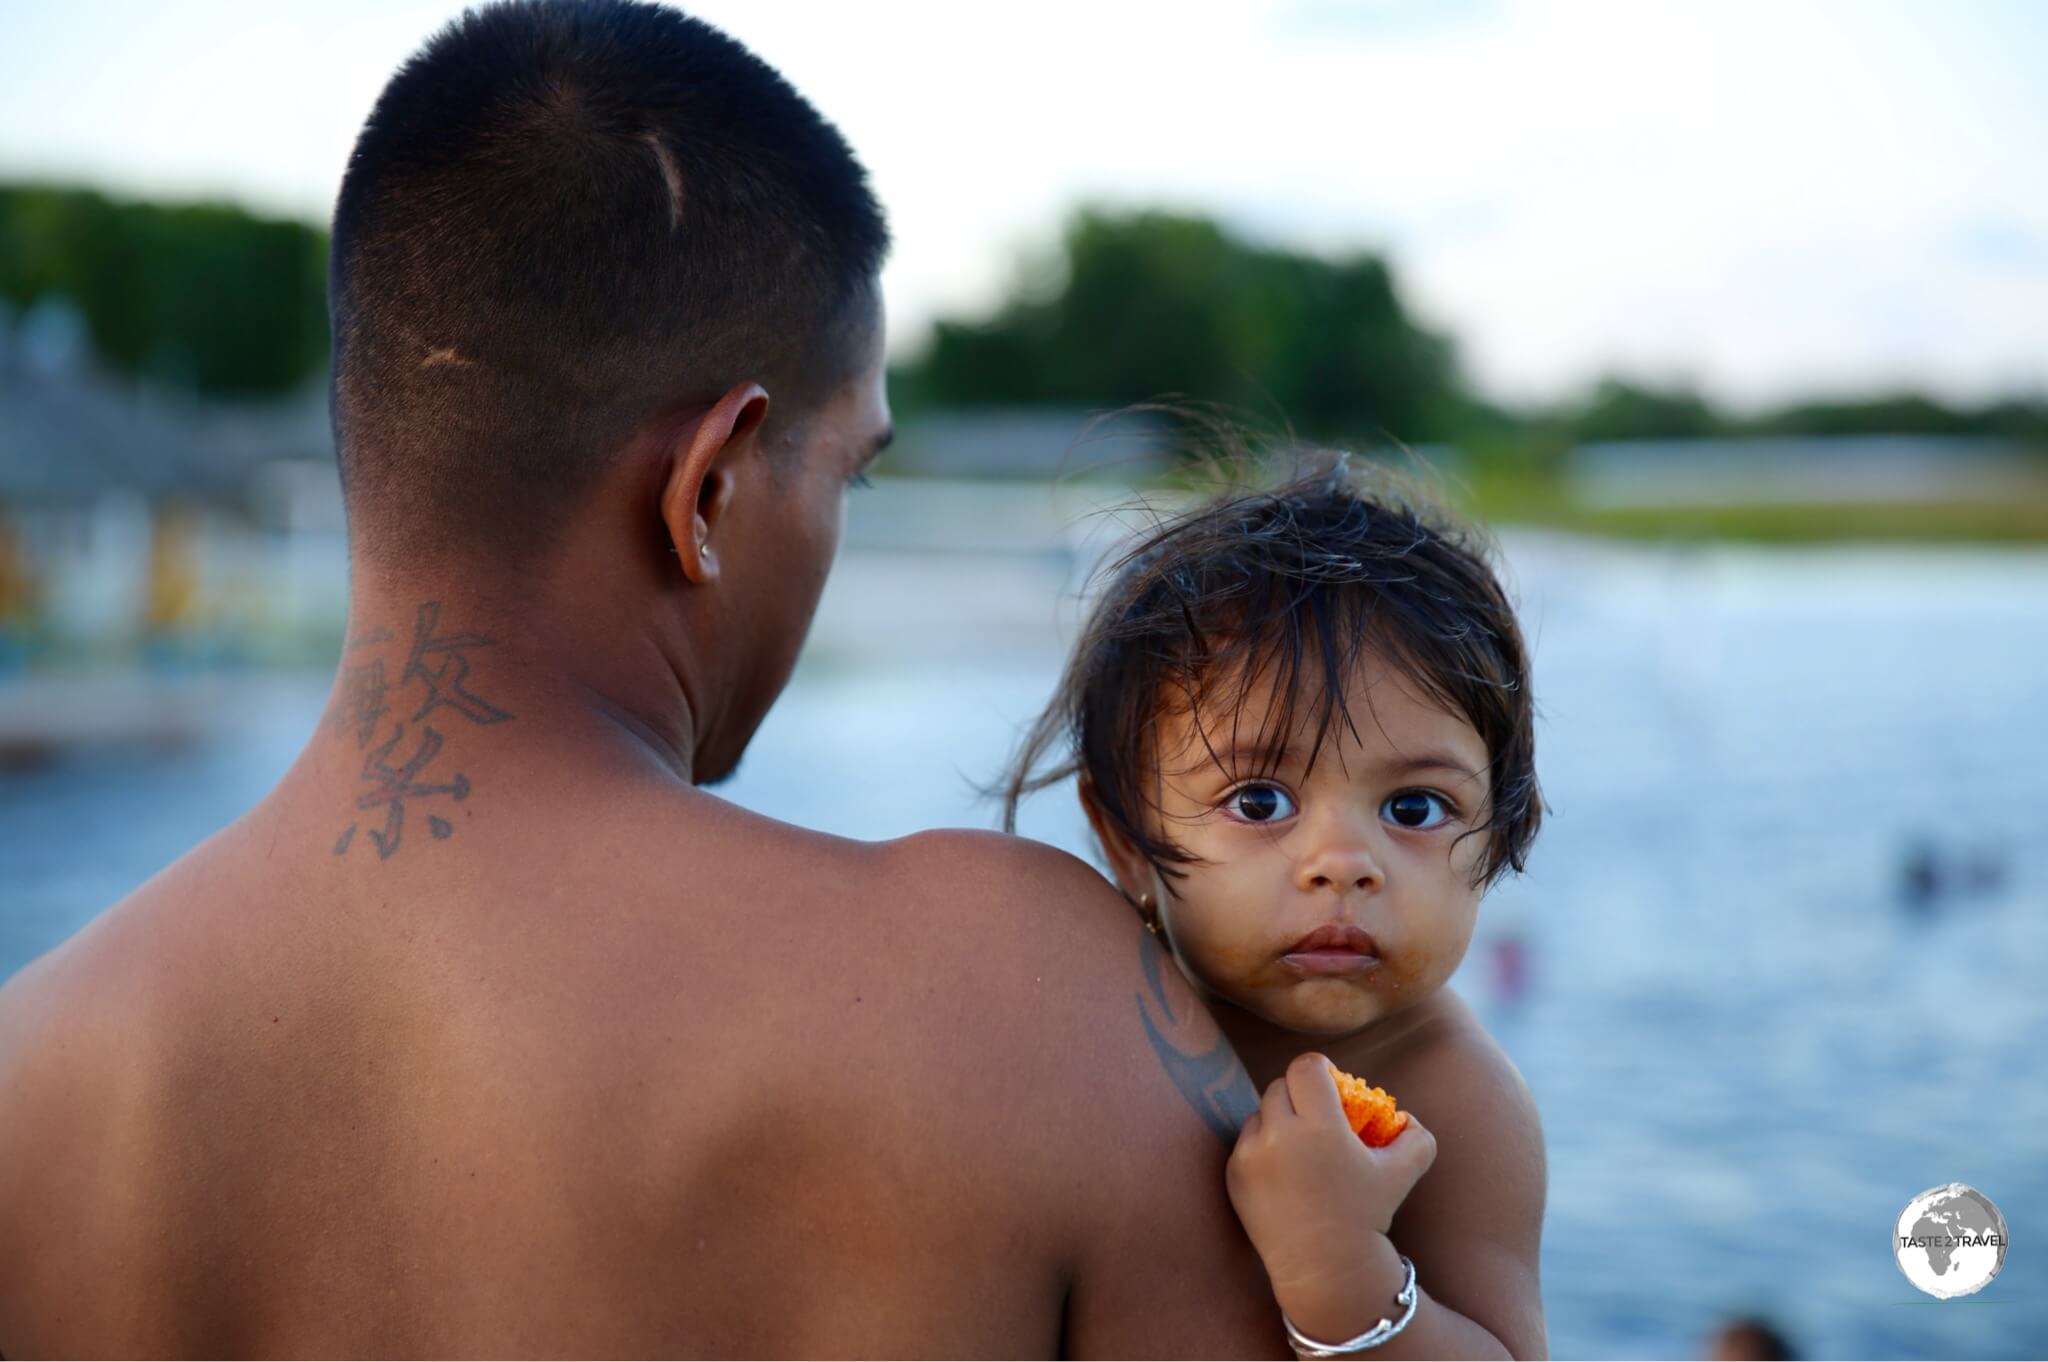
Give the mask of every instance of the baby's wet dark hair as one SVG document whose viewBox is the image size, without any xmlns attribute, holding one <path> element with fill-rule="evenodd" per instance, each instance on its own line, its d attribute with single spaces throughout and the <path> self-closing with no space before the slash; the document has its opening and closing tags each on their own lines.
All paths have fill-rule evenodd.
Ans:
<svg viewBox="0 0 2048 1362">
<path fill-rule="evenodd" d="M 1022 797 L 1077 774 L 1104 823 L 1168 876 L 1196 858 L 1173 841 L 1160 814 L 1156 720 L 1171 706 L 1195 716 L 1197 733 L 1257 725 L 1250 749 L 1266 754 L 1248 776 L 1269 774 L 1305 724 L 1310 765 L 1340 723 L 1355 734 L 1359 723 L 1346 698 L 1357 669 L 1371 660 L 1394 668 L 1437 704 L 1469 721 L 1490 753 L 1487 819 L 1464 835 L 1488 836 L 1476 874 L 1483 885 L 1522 868 L 1543 815 L 1534 762 L 1534 719 L 1527 648 L 1482 532 L 1439 507 L 1418 486 L 1339 454 L 1298 454 L 1291 479 L 1265 488 L 1240 485 L 1160 522 L 1105 569 L 1107 580 L 1050 704 L 1028 731 L 998 789 L 1010 831 Z M 1248 695 L 1268 683 L 1274 700 L 1264 713 L 1247 713 Z"/>
</svg>

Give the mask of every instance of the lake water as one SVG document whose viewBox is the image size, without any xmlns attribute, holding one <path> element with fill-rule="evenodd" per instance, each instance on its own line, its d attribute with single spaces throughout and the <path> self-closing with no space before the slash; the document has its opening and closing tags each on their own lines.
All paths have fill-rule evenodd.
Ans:
<svg viewBox="0 0 2048 1362">
<path fill-rule="evenodd" d="M 1627 547 L 1509 535 L 1509 572 L 1535 646 L 1540 771 L 1552 810 L 1527 874 L 1488 897 L 1472 952 L 1455 980 L 1523 1070 L 1542 1108 L 1551 1162 L 1543 1273 L 1553 1352 L 1561 1357 L 1696 1356 L 1716 1320 L 1742 1310 L 1769 1315 L 1807 1357 L 2030 1357 L 2048 1349 L 2048 778 L 2048 552 Z M 789 820 L 865 838 L 993 819 L 974 793 L 1050 688 L 1075 612 L 1073 554 L 1028 532 L 891 552 L 887 510 L 872 510 L 840 563 L 800 673 L 725 793 Z M 0 775 L 0 979 L 261 796 L 319 712 L 325 677 L 284 676 L 236 682 L 233 728 L 176 753 L 85 753 L 30 772 Z M 1910 1287 L 1891 1255 L 1892 1223 L 1910 1197 L 1946 1181 L 1968 1182 L 2000 1205 L 2015 1241 L 2000 1278 L 1976 1297 L 1938 1304 Z M 1027 807 L 1026 832 L 1086 851 L 1071 794 L 1054 790 Z M 1526 960 L 1526 989 L 1510 992 L 1498 969 L 1511 941 Z M 1913 893 L 1905 866 L 1919 854 L 1936 891 Z"/>
</svg>

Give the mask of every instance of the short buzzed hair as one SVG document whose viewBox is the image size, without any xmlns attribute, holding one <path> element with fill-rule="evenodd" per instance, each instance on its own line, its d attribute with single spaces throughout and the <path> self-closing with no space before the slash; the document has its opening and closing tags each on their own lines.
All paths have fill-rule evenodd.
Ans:
<svg viewBox="0 0 2048 1362">
<path fill-rule="evenodd" d="M 514 560 L 545 544 L 635 430 L 658 412 L 715 397 L 750 378 L 768 384 L 775 424 L 800 417 L 853 376 L 873 333 L 877 276 L 889 242 L 882 212 L 844 138 L 775 71 L 721 31 L 664 6 L 635 0 L 512 0 L 465 11 L 400 68 L 383 91 L 351 154 L 334 216 L 329 288 L 334 341 L 333 420 L 355 552 L 387 565 L 479 551 Z"/>
</svg>

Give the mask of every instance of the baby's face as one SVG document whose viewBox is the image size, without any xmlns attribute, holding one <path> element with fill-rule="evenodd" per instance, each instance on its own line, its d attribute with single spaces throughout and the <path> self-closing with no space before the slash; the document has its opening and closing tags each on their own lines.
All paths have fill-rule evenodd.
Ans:
<svg viewBox="0 0 2048 1362">
<path fill-rule="evenodd" d="M 1472 883 L 1488 844 L 1486 834 L 1458 838 L 1486 821 L 1488 749 L 1469 721 L 1440 707 L 1400 671 L 1368 658 L 1348 696 L 1352 725 L 1336 717 L 1311 770 L 1304 770 L 1312 730 L 1300 733 L 1275 770 L 1259 777 L 1256 751 L 1233 755 L 1229 714 L 1163 714 L 1158 728 L 1163 831 L 1199 859 L 1183 878 L 1153 877 L 1163 930 L 1180 965 L 1199 986 L 1288 1030 L 1331 1036 L 1353 1032 L 1421 1000 L 1449 980 L 1470 943 L 1482 891 Z M 1371 938 L 1369 954 L 1302 950 L 1303 939 L 1320 929 L 1360 929 Z M 1234 728 L 1247 747 L 1258 732 L 1271 689 L 1254 687 Z"/>
</svg>

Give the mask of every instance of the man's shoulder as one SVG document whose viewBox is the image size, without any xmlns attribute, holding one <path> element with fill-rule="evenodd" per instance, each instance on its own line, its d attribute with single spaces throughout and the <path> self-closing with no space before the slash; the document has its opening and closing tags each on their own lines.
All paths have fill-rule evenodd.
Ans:
<svg viewBox="0 0 2048 1362">
<path fill-rule="evenodd" d="M 1104 877 L 1079 858 L 1047 844 L 991 830 L 952 828 L 921 831 L 890 840 L 863 842 L 776 819 L 699 790 L 660 794 L 629 811 L 615 807 L 608 821 L 613 832 L 584 848 L 595 863 L 630 864 L 650 855 L 655 862 L 685 860 L 696 875 L 706 870 L 705 845 L 716 845 L 735 866 L 753 874 L 765 863 L 851 875 L 855 884 L 917 894 L 973 893 L 984 900 L 1043 899 L 1050 911 L 1096 909 L 1119 898 Z M 616 855 L 613 843 L 630 844 L 639 855 L 629 858 Z M 665 830 L 664 838 L 648 839 L 650 829 Z M 679 826 L 693 830 L 692 837 L 675 836 Z"/>
<path fill-rule="evenodd" d="M 1084 1010 L 1128 1002 L 1129 985 L 1143 974 L 1145 936 L 1137 914 L 1103 875 L 1075 856 L 1045 844 L 998 832 L 952 829 L 920 833 L 874 847 L 876 872 L 893 900 L 933 930 L 957 930 L 962 941 L 1058 969 L 1062 991 Z"/>
<path fill-rule="evenodd" d="M 618 831 L 619 844 L 658 850 L 644 861 L 594 847 L 593 860 L 608 865 L 637 864 L 655 893 L 668 893 L 681 873 L 691 883 L 717 882 L 756 897 L 765 886 L 805 881 L 830 885 L 835 899 L 855 910 L 864 930 L 884 928 L 893 920 L 935 945 L 955 936 L 1007 951 L 1049 952 L 1078 963 L 1112 953 L 1120 967 L 1131 961 L 1129 929 L 1139 919 L 1104 876 L 1079 858 L 1050 845 L 995 831 L 960 828 L 928 830 L 885 841 L 854 840 L 788 823 L 692 792 L 687 811 L 694 835 L 676 838 L 673 806 Z M 672 833 L 665 839 L 646 835 L 664 826 Z"/>
<path fill-rule="evenodd" d="M 147 965 L 122 924 L 104 914 L 71 938 L 0 983 L 0 1108 L 22 1118 L 0 1123 L 0 1223 L 18 1216 L 25 1198 L 43 1193 L 51 1160 L 80 1158 L 80 1143 L 103 1136 L 104 1120 L 94 1120 L 94 1104 L 108 1076 L 140 1059 L 131 1037 L 152 1034 L 137 1022 L 148 1005 L 150 990 L 141 976 Z"/>
<path fill-rule="evenodd" d="M 1021 1073 L 1066 1085 L 1070 1095 L 1110 1102 L 1129 1120 L 1159 1121 L 1228 1144 L 1257 1101 L 1241 1066 L 1206 1006 L 1120 894 L 1093 868 L 1062 850 L 992 831 L 928 832 L 887 845 L 886 855 L 900 858 L 894 873 L 914 877 L 927 897 L 912 900 L 915 913 L 955 924 L 955 949 L 990 953 L 1003 967 L 974 977 L 992 1015 L 1004 1019 L 990 1034 L 1005 1032 Z"/>
<path fill-rule="evenodd" d="M 894 873 L 937 890 L 970 889 L 986 897 L 1008 903 L 1035 903 L 1050 917 L 1099 916 L 1104 909 L 1115 916 L 1107 926 L 1120 927 L 1127 910 L 1108 881 L 1084 861 L 1055 847 L 1010 834 L 975 829 L 943 829 L 921 832 L 875 846 L 886 867 Z"/>
<path fill-rule="evenodd" d="M 958 827 L 926 830 L 875 845 L 926 869 L 954 868 L 971 873 L 997 869 L 1027 869 L 1050 873 L 1095 873 L 1084 861 L 1051 845 L 1012 834 L 989 830 Z"/>
<path fill-rule="evenodd" d="M 104 1021 L 137 1003 L 142 993 L 140 975 L 153 964 L 142 919 L 151 913 L 154 879 L 101 912 L 72 935 L 0 982 L 0 1057 L 21 1054 L 31 1037 L 44 1037 L 53 1028 L 62 1031 L 69 1042 L 81 1041 L 90 1021 Z"/>
<path fill-rule="evenodd" d="M 962 924 L 1000 968 L 977 975 L 972 1051 L 976 1072 L 963 1083 L 968 1099 L 999 1110 L 999 1132 L 976 1147 L 1000 1150 L 1004 1178 L 1027 1189 L 1030 1216 L 1058 1223 L 1066 1244 L 1064 1345 L 1076 1356 L 1256 1355 L 1261 1343 L 1277 1337 L 1267 1280 L 1227 1201 L 1223 1166 L 1236 1132 L 1258 1102 L 1246 1073 L 1208 1009 L 1132 908 L 1097 870 L 1052 847 L 990 832 L 935 832 L 887 845 L 895 869 L 934 893 L 915 901 L 915 912 Z"/>
<path fill-rule="evenodd" d="M 160 887 L 161 873 L 0 984 L 0 1109 L 36 1113 L 40 1121 L 13 1124 L 13 1134 L 33 1137 L 63 1128 L 66 1121 L 90 1110 L 106 1086 L 138 1071 L 171 1040 L 164 1002 L 194 954 L 189 914 L 179 914 Z M 5 1139 L 0 1137 L 0 1163 L 6 1163 Z"/>
</svg>

